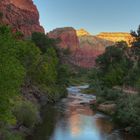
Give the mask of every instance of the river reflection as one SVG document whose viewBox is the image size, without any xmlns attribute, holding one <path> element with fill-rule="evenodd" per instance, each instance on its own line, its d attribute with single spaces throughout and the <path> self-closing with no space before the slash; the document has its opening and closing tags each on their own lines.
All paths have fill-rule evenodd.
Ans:
<svg viewBox="0 0 140 140">
<path fill-rule="evenodd" d="M 54 132 L 50 139 L 51 140 L 105 140 L 107 136 L 108 135 L 106 134 L 111 132 L 113 127 L 111 123 L 105 119 L 105 116 L 103 116 L 100 114 L 96 114 L 88 107 L 90 106 L 82 105 L 73 105 L 72 103 L 68 103 L 67 105 L 67 109 L 62 119 L 58 120 L 60 121 L 56 124 Z"/>
<path fill-rule="evenodd" d="M 115 130 L 113 133 L 112 131 L 114 127 L 110 120 L 110 118 L 100 113 L 95 112 L 89 107 L 88 102 L 90 102 L 90 100 L 94 100 L 95 99 L 94 95 L 93 97 L 81 94 L 79 88 L 75 87 L 76 88 L 72 87 L 67 90 L 69 90 L 69 94 L 68 98 L 62 100 L 61 102 L 54 106 L 48 106 L 46 110 L 43 111 L 46 112 L 42 115 L 44 116 L 43 122 L 37 129 L 32 137 L 28 138 L 28 140 L 129 140 L 131 139 L 124 137 L 123 137 L 117 132 L 116 134 Z M 133 137 L 131 140 L 134 140 Z"/>
</svg>

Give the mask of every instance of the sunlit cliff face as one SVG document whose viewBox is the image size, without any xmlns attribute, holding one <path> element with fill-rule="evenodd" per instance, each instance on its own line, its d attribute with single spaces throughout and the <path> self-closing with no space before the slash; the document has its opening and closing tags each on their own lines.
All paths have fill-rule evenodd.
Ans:
<svg viewBox="0 0 140 140">
<path fill-rule="evenodd" d="M 87 30 L 82 29 L 80 29 L 76 31 L 78 37 L 79 36 L 87 36 L 91 34 L 86 31 Z"/>
<path fill-rule="evenodd" d="M 37 12 L 37 10 L 35 6 L 33 5 L 33 1 L 31 0 L 9 0 L 10 2 L 11 3 L 17 7 L 21 9 L 22 9 L 30 11 Z"/>
<path fill-rule="evenodd" d="M 132 36 L 128 33 L 118 32 L 103 32 L 98 35 L 97 36 L 97 37 L 111 41 L 115 42 L 122 41 L 126 41 L 129 46 L 132 40 Z"/>
</svg>

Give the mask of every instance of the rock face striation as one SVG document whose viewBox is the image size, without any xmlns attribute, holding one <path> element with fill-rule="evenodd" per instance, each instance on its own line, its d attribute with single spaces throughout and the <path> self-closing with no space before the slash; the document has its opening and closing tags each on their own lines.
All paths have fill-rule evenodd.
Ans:
<svg viewBox="0 0 140 140">
<path fill-rule="evenodd" d="M 48 35 L 50 38 L 59 39 L 59 43 L 58 45 L 62 48 L 66 49 L 67 48 L 71 51 L 73 52 L 74 51 L 79 47 L 79 42 L 78 38 L 76 34 L 76 30 L 74 28 L 70 27 L 66 27 L 62 28 L 59 28 L 55 29 L 48 34 Z"/>
<path fill-rule="evenodd" d="M 40 26 L 39 19 L 39 14 L 37 9 L 32 0 L 0 0 L 0 23 L 7 24 L 5 25 L 10 25 L 14 31 L 21 31 L 26 37 L 31 35 L 32 32 L 44 32 L 44 30 L 42 26 Z"/>
<path fill-rule="evenodd" d="M 74 59 L 73 62 L 76 66 L 77 65 L 81 67 L 87 68 L 91 68 L 95 66 L 95 62 L 96 58 L 104 52 L 106 47 L 112 45 L 113 43 L 113 42 L 98 38 L 98 37 L 90 35 L 83 35 L 85 36 L 81 36 L 77 37 L 79 38 L 79 48 L 75 51 L 73 59 Z"/>
<path fill-rule="evenodd" d="M 132 36 L 128 33 L 120 32 L 103 32 L 99 34 L 96 36 L 102 39 L 105 39 L 113 42 L 124 41 L 126 41 L 129 46 L 132 40 Z"/>
<path fill-rule="evenodd" d="M 79 36 L 86 36 L 91 34 L 84 29 L 80 29 L 76 31 L 78 37 Z"/>
<path fill-rule="evenodd" d="M 68 48 L 71 50 L 72 50 L 71 56 L 69 57 L 69 61 L 70 63 L 80 67 L 87 68 L 91 68 L 95 66 L 95 62 L 96 58 L 104 52 L 106 47 L 114 44 L 115 42 L 120 41 L 126 41 L 128 44 L 129 45 L 132 39 L 131 35 L 128 33 L 117 32 L 113 33 L 107 32 L 101 33 L 98 35 L 94 36 L 87 32 L 86 30 L 82 29 L 76 31 L 74 28 L 70 27 L 67 27 L 63 28 L 58 28 L 54 30 L 49 33 L 49 37 L 57 39 L 59 38 L 60 40 L 59 46 L 62 48 Z"/>
<path fill-rule="evenodd" d="M 71 55 L 69 58 L 69 63 L 73 64 L 77 66 L 86 68 L 90 68 L 95 66 L 95 59 L 96 59 L 98 55 L 102 54 L 105 50 L 105 47 L 113 44 L 113 42 L 98 38 L 98 37 L 90 35 L 88 32 L 83 29 L 81 29 L 77 31 L 74 28 L 70 27 L 67 27 L 63 28 L 58 28 L 54 30 L 49 33 L 48 34 L 50 38 L 59 39 L 60 39 L 60 41 L 58 45 L 61 47 L 59 48 L 69 48 L 70 51 L 71 49 Z"/>
</svg>

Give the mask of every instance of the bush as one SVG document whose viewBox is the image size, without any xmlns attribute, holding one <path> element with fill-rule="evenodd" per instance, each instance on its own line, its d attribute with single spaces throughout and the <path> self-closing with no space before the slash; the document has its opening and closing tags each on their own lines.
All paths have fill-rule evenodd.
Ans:
<svg viewBox="0 0 140 140">
<path fill-rule="evenodd" d="M 125 127 L 129 127 L 131 128 L 130 131 L 131 133 L 139 135 L 140 129 L 140 116 L 139 118 L 140 114 L 140 96 L 138 95 L 128 95 L 130 96 L 125 96 L 118 101 L 117 106 L 117 111 L 115 115 L 115 119 L 122 123 Z"/>
<path fill-rule="evenodd" d="M 21 86 L 24 81 L 25 71 L 24 67 L 21 65 L 20 61 L 16 58 L 15 47 L 15 41 L 10 33 L 10 29 L 4 26 L 0 26 L 0 121 L 11 121 L 12 117 L 11 112 L 11 107 L 10 100 L 19 95 Z"/>
<path fill-rule="evenodd" d="M 7 124 L 15 123 L 15 119 L 12 113 L 13 105 L 12 101 L 15 101 L 16 97 L 20 95 L 22 91 L 22 86 L 24 85 L 27 87 L 35 85 L 40 91 L 48 96 L 52 97 L 52 100 L 56 100 L 65 95 L 64 92 L 66 92 L 65 88 L 67 81 L 67 77 L 68 73 L 66 68 L 60 66 L 61 64 L 56 51 L 55 46 L 55 41 L 49 38 L 44 34 L 39 33 L 35 33 L 32 37 L 32 41 L 22 40 L 22 33 L 18 32 L 14 34 L 12 33 L 10 28 L 6 26 L 0 25 L 0 123 Z M 38 118 L 38 109 L 34 105 L 29 102 L 23 101 L 25 102 L 18 103 L 14 110 L 14 114 L 16 117 L 18 122 L 30 128 L 34 126 Z M 64 75 L 63 78 L 60 76 Z"/>
<path fill-rule="evenodd" d="M 59 65 L 58 68 L 58 73 L 57 82 L 59 85 L 68 86 L 69 82 L 70 73 L 68 65 Z"/>
<path fill-rule="evenodd" d="M 4 18 L 3 17 L 3 13 L 1 11 L 0 13 L 0 19 Z"/>
<path fill-rule="evenodd" d="M 32 103 L 28 101 L 21 101 L 23 102 L 19 102 L 15 107 L 13 111 L 13 115 L 14 114 L 16 118 L 18 123 L 25 126 L 25 127 L 29 128 L 33 128 L 35 124 L 39 121 L 39 112 L 37 107 Z"/>
<path fill-rule="evenodd" d="M 8 130 L 7 130 L 3 132 L 2 137 L 0 137 L 2 140 L 24 140 L 24 138 L 21 134 L 17 133 L 11 132 Z"/>
<path fill-rule="evenodd" d="M 35 44 L 38 48 L 39 47 L 43 54 L 44 53 L 46 52 L 48 48 L 52 48 L 55 47 L 55 40 L 53 39 L 51 39 L 46 35 L 42 33 L 36 32 L 35 31 L 32 35 L 32 40 Z"/>
</svg>

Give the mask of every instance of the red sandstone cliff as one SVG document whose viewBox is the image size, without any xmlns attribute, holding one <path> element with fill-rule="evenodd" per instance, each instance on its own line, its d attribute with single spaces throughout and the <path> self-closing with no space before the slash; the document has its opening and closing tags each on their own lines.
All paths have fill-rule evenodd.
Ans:
<svg viewBox="0 0 140 140">
<path fill-rule="evenodd" d="M 98 38 L 98 37 L 90 35 L 81 35 L 83 36 L 79 36 L 79 48 L 77 49 L 73 55 L 73 59 L 72 60 L 74 64 L 80 66 L 80 67 L 91 68 L 95 66 L 95 62 L 96 58 L 104 52 L 106 47 L 112 45 L 113 43 L 113 42 Z"/>
<path fill-rule="evenodd" d="M 0 0 L 0 14 L 1 12 L 0 22 L 11 26 L 15 31 L 20 31 L 26 36 L 30 36 L 32 32 L 44 32 L 44 30 L 42 26 L 40 26 L 39 19 L 39 14 L 37 9 L 32 0 Z"/>
<path fill-rule="evenodd" d="M 79 43 L 78 38 L 76 34 L 76 30 L 74 28 L 70 27 L 66 27 L 64 28 L 58 28 L 52 31 L 48 34 L 50 38 L 52 38 L 59 39 L 60 41 L 60 43 L 58 45 L 62 48 L 68 48 L 72 51 L 74 51 L 79 47 Z"/>
<path fill-rule="evenodd" d="M 58 45 L 62 48 L 69 48 L 72 52 L 70 57 L 69 58 L 69 62 L 77 66 L 83 67 L 86 68 L 90 68 L 94 66 L 95 66 L 95 59 L 96 59 L 98 55 L 102 54 L 104 51 L 106 46 L 114 44 L 113 43 L 113 42 L 102 39 L 99 38 L 91 35 L 86 31 L 82 29 L 77 31 L 73 28 L 69 27 L 64 27 L 66 28 L 58 28 L 54 30 L 47 34 L 50 36 L 48 37 L 60 39 L 60 43 Z"/>
<path fill-rule="evenodd" d="M 96 36 L 91 35 L 86 31 L 83 29 L 81 29 L 77 31 L 74 28 L 68 27 L 65 28 L 58 28 L 54 30 L 49 33 L 49 37 L 54 38 L 59 38 L 60 40 L 59 46 L 62 48 L 68 48 L 73 51 L 72 52 L 71 55 L 68 60 L 69 62 L 70 63 L 75 65 L 78 66 L 86 68 L 91 68 L 95 66 L 95 59 L 104 52 L 106 47 L 114 44 L 115 42 L 120 41 L 125 41 L 128 43 L 131 38 L 130 34 L 126 33 L 102 33 Z"/>
</svg>

